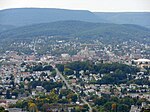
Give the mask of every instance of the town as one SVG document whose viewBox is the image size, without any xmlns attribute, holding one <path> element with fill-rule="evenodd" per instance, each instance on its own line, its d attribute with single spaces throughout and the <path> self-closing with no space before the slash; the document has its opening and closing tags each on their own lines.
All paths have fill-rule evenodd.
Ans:
<svg viewBox="0 0 150 112">
<path fill-rule="evenodd" d="M 68 112 L 99 112 L 107 110 L 111 110 L 121 112 L 145 112 L 150 110 L 150 47 L 149 43 L 143 43 L 136 41 L 132 40 L 126 41 L 119 43 L 105 43 L 98 39 L 94 40 L 89 39 L 85 40 L 77 38 L 69 39 L 71 38 L 57 38 L 53 36 L 47 37 L 39 37 L 29 42 L 20 41 L 12 43 L 8 46 L 4 48 L 1 47 L 0 64 L 0 105 L 10 112 L 24 112 L 33 109 L 46 112 L 63 112 L 61 111 Z"/>
</svg>

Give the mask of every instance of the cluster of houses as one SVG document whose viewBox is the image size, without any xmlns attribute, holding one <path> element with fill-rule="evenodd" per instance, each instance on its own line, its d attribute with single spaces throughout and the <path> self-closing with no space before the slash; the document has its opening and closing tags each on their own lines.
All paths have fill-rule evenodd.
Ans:
<svg viewBox="0 0 150 112">
<path fill-rule="evenodd" d="M 144 84 L 146 85 L 130 84 L 120 84 L 116 85 L 112 84 L 101 84 L 103 85 L 95 84 L 90 83 L 92 84 L 88 84 L 93 81 L 101 80 L 101 79 L 103 76 L 104 75 L 96 74 L 83 75 L 84 73 L 82 72 L 85 72 L 81 70 L 79 73 L 81 74 L 79 75 L 81 76 L 77 77 L 74 75 L 70 75 L 65 77 L 69 80 L 68 81 L 73 88 L 74 86 L 74 89 L 78 92 L 84 91 L 84 92 L 88 97 L 90 94 L 94 94 L 97 95 L 101 97 L 101 95 L 102 93 L 107 94 L 111 94 L 112 89 L 113 91 L 116 96 L 121 95 L 123 98 L 123 94 L 130 95 L 128 96 L 135 94 L 140 95 L 141 97 L 142 99 L 142 97 L 150 100 L 150 97 L 146 96 L 146 94 L 150 92 L 149 85 Z M 137 78 L 141 77 L 143 78 L 145 77 L 144 74 L 142 75 L 135 75 L 138 76 L 134 78 Z M 122 90 L 125 90 L 125 93 L 122 93 Z M 139 73 L 140 72 L 136 73 L 139 74 Z M 132 93 L 134 94 L 131 94 Z"/>
<path fill-rule="evenodd" d="M 0 62 L 4 62 L 2 66 L 0 68 L 0 76 L 1 74 L 0 81 L 0 98 L 2 99 L 6 99 L 8 94 L 8 89 L 10 98 L 15 100 L 19 97 L 25 97 L 28 95 L 21 95 L 16 96 L 12 91 L 15 87 L 15 89 L 20 89 L 20 85 L 23 81 L 25 90 L 29 89 L 28 84 L 29 82 L 34 80 L 38 81 L 39 80 L 44 81 L 49 81 L 58 82 L 62 80 L 60 78 L 57 74 L 55 77 L 50 75 L 51 73 L 47 71 L 43 72 L 48 75 L 40 77 L 43 71 L 39 71 L 30 73 L 31 72 L 26 72 L 27 66 L 26 66 L 21 67 L 22 61 L 27 62 L 28 66 L 32 66 L 33 62 L 39 62 L 37 61 L 44 62 L 50 62 L 52 63 L 57 62 L 76 61 L 82 60 L 81 61 L 88 59 L 92 60 L 93 58 L 97 58 L 97 55 L 94 50 L 89 50 L 86 46 L 85 49 L 81 50 L 75 55 L 71 57 L 70 55 L 66 53 L 61 55 L 61 59 L 60 57 L 56 58 L 55 56 L 51 56 L 47 55 L 40 57 L 37 58 L 35 55 L 20 55 L 16 52 L 10 51 L 12 52 L 7 52 L 4 56 L 0 58 Z M 123 84 L 118 85 L 106 84 L 101 85 L 95 84 L 87 84 L 90 82 L 100 80 L 103 76 L 103 74 L 94 74 L 84 75 L 83 70 L 81 70 L 80 73 L 81 75 L 78 77 L 71 75 L 67 76 L 67 79 L 71 86 L 78 92 L 84 91 L 84 92 L 87 96 L 91 94 L 95 94 L 99 96 L 100 98 L 102 93 L 107 94 L 111 94 L 111 89 L 115 90 L 113 91 L 116 96 L 120 95 L 125 96 L 121 93 L 122 89 L 126 89 L 127 95 L 134 97 L 137 96 L 150 100 L 150 96 L 146 94 L 150 92 L 150 89 L 148 85 L 144 85 L 130 84 L 131 85 Z M 134 64 L 139 67 L 143 68 L 146 67 L 150 68 L 150 60 L 148 59 L 139 59 L 137 60 L 133 60 Z M 137 79 L 148 78 L 150 81 L 150 76 L 149 74 L 145 75 L 144 72 L 139 72 L 136 74 L 131 76 Z M 111 49 L 113 47 L 110 47 L 100 52 L 102 52 L 105 56 L 109 54 L 109 58 L 112 57 L 114 58 L 115 56 Z M 46 93 L 46 90 L 41 86 L 37 86 L 36 89 L 33 89 L 31 94 L 29 94 L 35 96 L 38 92 L 42 92 Z M 0 104 L 4 104 L 5 102 L 0 103 Z"/>
</svg>

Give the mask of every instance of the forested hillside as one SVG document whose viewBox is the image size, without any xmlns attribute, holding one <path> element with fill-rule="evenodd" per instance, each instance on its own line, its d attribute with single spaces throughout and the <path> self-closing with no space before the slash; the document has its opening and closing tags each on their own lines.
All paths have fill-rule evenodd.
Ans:
<svg viewBox="0 0 150 112">
<path fill-rule="evenodd" d="M 70 37 L 89 38 L 99 38 L 106 41 L 109 40 L 122 40 L 120 41 L 131 39 L 139 40 L 143 40 L 144 38 L 149 39 L 150 35 L 150 30 L 147 28 L 136 25 L 126 24 L 121 24 L 123 25 L 117 24 L 99 23 L 94 23 L 79 21 L 57 21 L 59 22 L 46 23 L 33 25 L 21 27 L 6 31 L 0 33 L 0 38 L 3 39 L 18 39 L 16 38 L 23 39 L 29 39 L 38 36 L 55 36 Z"/>
</svg>

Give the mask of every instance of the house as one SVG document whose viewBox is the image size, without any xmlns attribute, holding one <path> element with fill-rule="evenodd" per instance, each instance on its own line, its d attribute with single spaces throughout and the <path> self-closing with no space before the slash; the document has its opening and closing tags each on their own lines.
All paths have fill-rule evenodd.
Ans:
<svg viewBox="0 0 150 112">
<path fill-rule="evenodd" d="M 132 105 L 130 111 L 131 112 L 141 112 L 141 109 L 137 106 Z"/>
<path fill-rule="evenodd" d="M 42 86 L 36 86 L 36 91 L 42 92 L 44 89 Z"/>
<path fill-rule="evenodd" d="M 146 67 L 150 68 L 150 60 L 148 59 L 139 59 L 137 60 L 133 60 L 134 63 L 142 68 L 145 67 Z"/>
</svg>

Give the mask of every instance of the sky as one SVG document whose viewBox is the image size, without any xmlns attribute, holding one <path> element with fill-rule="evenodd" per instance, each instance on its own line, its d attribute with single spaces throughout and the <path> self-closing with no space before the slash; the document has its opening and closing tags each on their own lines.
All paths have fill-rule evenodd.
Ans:
<svg viewBox="0 0 150 112">
<path fill-rule="evenodd" d="M 150 0 L 0 0 L 0 10 L 4 9 L 13 8 L 20 8 L 31 7 L 48 8 L 56 8 L 67 9 L 84 10 L 89 10 L 95 12 L 150 12 Z"/>
</svg>

